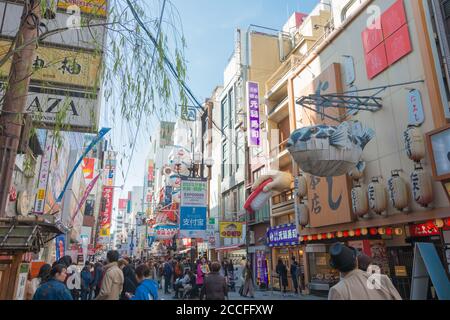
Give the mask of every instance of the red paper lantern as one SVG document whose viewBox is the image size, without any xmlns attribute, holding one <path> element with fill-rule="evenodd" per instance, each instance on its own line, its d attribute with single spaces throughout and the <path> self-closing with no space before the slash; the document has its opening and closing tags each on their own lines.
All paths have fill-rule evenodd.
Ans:
<svg viewBox="0 0 450 320">
<path fill-rule="evenodd" d="M 361 231 L 362 230 L 358 229 L 356 230 L 355 231 L 355 236 L 357 237 L 361 236 Z"/>
<path fill-rule="evenodd" d="M 327 234 L 325 233 L 322 234 L 322 239 L 327 239 Z"/>
<path fill-rule="evenodd" d="M 378 231 L 377 228 L 371 228 L 370 230 L 370 234 L 374 236 L 377 235 Z"/>
<path fill-rule="evenodd" d="M 386 235 L 391 236 L 393 233 L 393 229 L 391 228 L 386 228 Z"/>
<path fill-rule="evenodd" d="M 318 235 L 313 235 L 313 236 L 312 240 L 315 241 L 319 240 L 318 239 Z"/>
<path fill-rule="evenodd" d="M 445 219 L 445 225 L 450 227 L 450 218 L 446 218 L 448 219 Z"/>
<path fill-rule="evenodd" d="M 348 231 L 344 231 L 343 234 L 344 237 L 349 237 L 349 232 Z"/>
</svg>

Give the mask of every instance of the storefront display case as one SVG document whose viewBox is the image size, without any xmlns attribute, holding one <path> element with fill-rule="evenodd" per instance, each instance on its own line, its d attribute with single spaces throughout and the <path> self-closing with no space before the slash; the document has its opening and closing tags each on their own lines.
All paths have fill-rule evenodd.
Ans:
<svg viewBox="0 0 450 320">
<path fill-rule="evenodd" d="M 339 282 L 340 276 L 339 272 L 331 267 L 330 264 L 329 245 L 307 245 L 306 250 L 309 267 L 309 273 L 310 277 L 309 282 L 309 289 L 312 291 L 324 292 L 328 292 L 330 288 Z"/>
</svg>

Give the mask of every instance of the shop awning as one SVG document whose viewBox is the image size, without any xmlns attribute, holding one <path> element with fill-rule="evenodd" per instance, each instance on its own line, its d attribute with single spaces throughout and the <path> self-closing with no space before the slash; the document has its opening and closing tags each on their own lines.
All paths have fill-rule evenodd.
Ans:
<svg viewBox="0 0 450 320">
<path fill-rule="evenodd" d="M 240 250 L 244 245 L 240 244 L 242 245 L 235 245 L 231 246 L 221 247 L 214 249 L 217 251 L 229 251 Z"/>
<path fill-rule="evenodd" d="M 28 252 L 39 252 L 40 249 L 43 248 L 45 243 L 51 240 L 56 236 L 62 233 L 60 229 L 53 224 L 40 217 L 32 217 L 28 218 L 0 218 L 0 252 L 3 254 L 7 253 Z"/>
</svg>

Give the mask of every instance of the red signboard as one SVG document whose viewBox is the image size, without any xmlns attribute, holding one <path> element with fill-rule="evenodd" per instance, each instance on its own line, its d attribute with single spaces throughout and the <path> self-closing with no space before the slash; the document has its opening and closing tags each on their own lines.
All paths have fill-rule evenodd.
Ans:
<svg viewBox="0 0 450 320">
<path fill-rule="evenodd" d="M 119 199 L 119 210 L 126 210 L 128 202 L 128 199 Z"/>
<path fill-rule="evenodd" d="M 367 73 L 370 80 L 388 68 L 388 64 L 387 60 L 385 47 L 384 43 L 383 43 L 366 55 L 366 60 L 365 58 Z"/>
<path fill-rule="evenodd" d="M 422 224 L 410 225 L 410 233 L 411 237 L 426 237 L 440 235 L 440 231 L 439 230 L 434 224 L 428 223 L 424 223 Z"/>
<path fill-rule="evenodd" d="M 403 0 L 398 0 L 400 1 L 395 2 L 392 6 L 383 13 L 381 17 L 381 21 L 383 33 L 385 39 L 389 37 L 401 27 L 407 23 L 405 9 L 404 5 Z"/>
<path fill-rule="evenodd" d="M 388 64 L 391 65 L 398 61 L 406 55 L 412 51 L 412 47 L 409 34 L 408 25 L 405 25 L 402 27 L 385 41 L 386 49 Z"/>
<path fill-rule="evenodd" d="M 377 27 L 382 25 L 381 24 L 378 19 L 374 24 L 373 28 L 367 28 L 363 31 L 362 35 L 364 50 L 366 54 L 370 52 L 383 42 L 384 38 L 383 37 L 383 30 Z"/>
<path fill-rule="evenodd" d="M 154 181 L 154 164 L 153 160 L 151 160 L 149 161 L 148 172 L 148 182 L 150 183 Z"/>
<path fill-rule="evenodd" d="M 362 40 L 365 53 L 365 59 L 368 78 L 372 79 L 376 76 L 384 71 L 390 66 L 412 52 L 412 47 L 404 4 L 403 0 L 399 0 L 381 15 L 381 23 L 378 22 L 373 28 L 366 28 L 362 33 Z"/>
<path fill-rule="evenodd" d="M 104 206 L 102 203 L 102 206 L 100 214 L 101 219 L 100 224 L 100 228 L 103 229 L 109 229 L 111 225 L 111 219 L 113 203 L 113 191 L 114 191 L 113 187 L 105 187 L 103 188 L 102 197 L 104 202 Z"/>
</svg>

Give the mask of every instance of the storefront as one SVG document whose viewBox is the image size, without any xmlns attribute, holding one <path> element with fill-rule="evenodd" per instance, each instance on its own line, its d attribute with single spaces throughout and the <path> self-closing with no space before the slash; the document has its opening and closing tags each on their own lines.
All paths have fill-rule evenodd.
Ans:
<svg viewBox="0 0 450 320">
<path fill-rule="evenodd" d="M 299 285 L 302 289 L 304 282 L 304 270 L 305 270 L 303 257 L 304 253 L 304 247 L 300 245 L 297 229 L 295 224 L 285 224 L 270 228 L 267 231 L 268 246 L 272 248 L 272 260 L 268 265 L 272 268 L 269 271 L 269 276 L 270 286 L 275 290 L 280 290 L 282 289 L 280 276 L 276 273 L 276 269 L 279 259 L 285 265 L 288 271 L 288 285 L 287 290 L 294 291 L 294 287 L 290 270 L 293 262 L 293 257 L 299 264 L 299 280 L 298 278 Z"/>
</svg>

